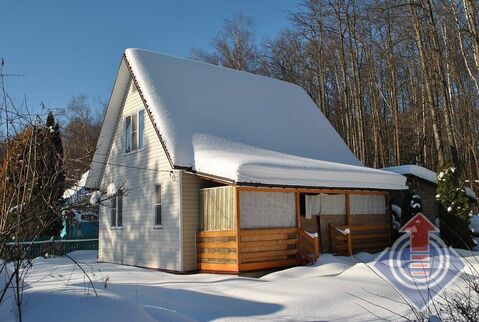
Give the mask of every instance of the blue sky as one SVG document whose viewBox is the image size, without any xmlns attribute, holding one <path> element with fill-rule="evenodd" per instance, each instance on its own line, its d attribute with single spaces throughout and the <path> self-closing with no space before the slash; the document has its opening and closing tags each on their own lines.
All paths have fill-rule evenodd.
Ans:
<svg viewBox="0 0 479 322">
<path fill-rule="evenodd" d="M 3 13 L 0 22 L 0 55 L 5 61 L 4 72 L 22 74 L 22 77 L 9 77 L 7 81 L 9 93 L 19 102 L 26 95 L 29 107 L 37 112 L 42 101 L 48 108 L 63 108 L 73 95 L 86 94 L 91 98 L 108 99 L 122 53 L 127 47 L 139 47 L 174 55 L 188 57 L 192 47 L 208 48 L 209 43 L 220 28 L 224 19 L 232 17 L 235 12 L 240 11 L 254 19 L 256 38 L 259 43 L 265 36 L 273 36 L 283 28 L 289 26 L 288 13 L 295 10 L 300 2 L 299 0 L 247 0 L 240 1 L 226 0 L 196 1 L 129 1 L 125 0 L 107 1 L 84 0 L 80 1 L 8 0 L 0 0 L 0 9 Z"/>
</svg>

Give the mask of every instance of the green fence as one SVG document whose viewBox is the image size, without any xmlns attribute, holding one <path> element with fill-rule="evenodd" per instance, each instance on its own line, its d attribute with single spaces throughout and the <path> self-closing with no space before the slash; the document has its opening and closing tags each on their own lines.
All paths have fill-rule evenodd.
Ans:
<svg viewBox="0 0 479 322">
<path fill-rule="evenodd" d="M 38 257 L 53 256 L 61 256 L 70 252 L 78 250 L 98 250 L 98 238 L 93 239 L 85 239 L 65 240 L 61 239 L 55 240 L 44 240 L 32 242 L 11 242 L 7 243 L 12 252 L 12 257 L 15 258 L 21 257 L 31 259 Z"/>
</svg>

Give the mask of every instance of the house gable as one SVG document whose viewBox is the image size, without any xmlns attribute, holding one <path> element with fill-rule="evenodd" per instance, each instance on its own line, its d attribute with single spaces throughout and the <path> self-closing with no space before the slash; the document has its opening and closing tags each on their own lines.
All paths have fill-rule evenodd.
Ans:
<svg viewBox="0 0 479 322">
<path fill-rule="evenodd" d="M 99 187 L 105 191 L 111 182 L 124 190 L 123 203 L 123 226 L 119 229 L 112 229 L 110 224 L 109 207 L 100 207 L 100 232 L 99 259 L 102 261 L 173 270 L 181 270 L 181 244 L 180 221 L 180 206 L 179 171 L 172 169 L 168 158 L 159 141 L 154 126 L 146 112 L 144 118 L 144 148 L 130 153 L 125 153 L 125 117 L 145 109 L 138 90 L 134 90 L 130 80 L 124 88 L 123 101 L 119 106 L 108 106 L 116 111 L 116 118 L 113 124 L 103 126 L 113 126 L 109 149 L 104 163 Z M 162 228 L 154 228 L 154 198 L 155 184 L 161 184 L 162 196 L 161 202 L 162 218 Z"/>
</svg>

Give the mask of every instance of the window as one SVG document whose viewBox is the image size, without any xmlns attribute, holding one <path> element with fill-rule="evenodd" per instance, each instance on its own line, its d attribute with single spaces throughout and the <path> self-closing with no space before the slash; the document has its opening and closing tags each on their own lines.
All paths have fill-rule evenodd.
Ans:
<svg viewBox="0 0 479 322">
<path fill-rule="evenodd" d="M 122 198 L 122 194 L 121 190 L 116 193 L 117 194 L 110 199 L 110 203 L 111 203 L 110 207 L 111 227 L 113 228 L 122 227 L 122 215 L 123 211 Z"/>
<path fill-rule="evenodd" d="M 116 227 L 116 208 L 117 210 L 116 201 L 116 196 L 114 196 L 113 198 L 112 196 L 110 203 L 111 201 L 110 209 L 111 223 L 111 227 Z"/>
<path fill-rule="evenodd" d="M 134 114 L 125 117 L 125 153 L 127 153 L 138 150 L 144 148 L 144 110 L 140 110 L 140 111 Z"/>
<path fill-rule="evenodd" d="M 142 110 L 138 112 L 138 148 L 141 149 L 144 147 L 144 110 Z"/>
<path fill-rule="evenodd" d="M 138 147 L 137 142 L 137 119 L 138 119 L 136 114 L 133 114 L 131 117 L 132 121 L 131 122 L 132 126 L 130 127 L 132 128 L 131 132 L 132 150 L 132 151 L 137 150 Z"/>
<path fill-rule="evenodd" d="M 161 208 L 162 198 L 161 193 L 162 193 L 160 184 L 156 184 L 155 186 L 154 201 L 154 226 L 157 228 L 162 226 L 162 221 Z"/>
<path fill-rule="evenodd" d="M 127 116 L 125 120 L 125 152 L 127 153 L 132 151 L 132 135 L 131 120 L 131 116 Z"/>
</svg>

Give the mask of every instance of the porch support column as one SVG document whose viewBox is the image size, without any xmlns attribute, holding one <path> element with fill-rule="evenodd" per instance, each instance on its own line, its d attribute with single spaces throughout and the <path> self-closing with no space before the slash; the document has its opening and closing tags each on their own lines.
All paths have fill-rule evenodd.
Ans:
<svg viewBox="0 0 479 322">
<path fill-rule="evenodd" d="M 300 193 L 301 192 L 297 191 L 295 193 L 295 199 L 296 215 L 297 227 L 300 228 L 301 228 L 300 213 Z"/>
<path fill-rule="evenodd" d="M 240 246 L 240 208 L 239 195 L 239 191 L 240 189 L 236 186 L 234 186 L 234 216 L 236 235 L 236 255 L 237 267 L 237 271 L 240 272 L 240 265 L 241 261 L 240 254 L 241 253 Z"/>
<path fill-rule="evenodd" d="M 388 228 L 388 241 L 389 245 L 387 246 L 391 246 L 392 242 L 392 222 L 391 203 L 391 199 L 390 192 L 388 192 L 385 194 L 386 202 L 386 207 L 387 207 L 386 211 Z"/>
<path fill-rule="evenodd" d="M 346 235 L 347 239 L 348 249 L 349 256 L 352 256 L 353 252 L 352 241 L 352 235 L 351 237 L 352 231 L 350 227 L 352 224 L 352 218 L 350 206 L 350 194 L 348 191 L 345 196 L 346 200 L 346 223 L 350 230 L 349 234 Z"/>
<path fill-rule="evenodd" d="M 346 223 L 349 227 L 352 223 L 352 219 L 350 207 L 350 194 L 348 191 L 345 195 L 346 201 Z"/>
</svg>

